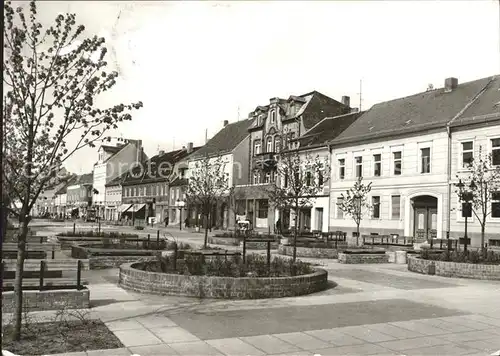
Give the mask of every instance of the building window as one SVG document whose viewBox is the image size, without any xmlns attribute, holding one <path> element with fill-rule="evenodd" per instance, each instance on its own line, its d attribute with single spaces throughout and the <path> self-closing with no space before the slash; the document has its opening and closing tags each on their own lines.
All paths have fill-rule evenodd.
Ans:
<svg viewBox="0 0 500 356">
<path fill-rule="evenodd" d="M 373 154 L 374 168 L 374 173 L 373 171 L 374 176 L 378 177 L 381 176 L 381 154 L 375 154 L 374 156 Z"/>
<path fill-rule="evenodd" d="M 468 168 L 471 163 L 472 163 L 473 157 L 473 144 L 472 140 L 467 142 L 463 142 L 461 143 L 462 153 L 462 168 Z"/>
<path fill-rule="evenodd" d="M 398 152 L 393 152 L 394 171 L 393 170 L 394 175 L 401 175 L 402 173 L 402 152 L 400 151 L 396 151 Z"/>
<path fill-rule="evenodd" d="M 380 197 L 378 196 L 373 196 L 372 199 L 372 218 L 377 219 L 381 218 L 380 217 Z"/>
<path fill-rule="evenodd" d="M 260 140 L 255 140 L 254 143 L 254 155 L 257 155 L 261 153 L 261 144 Z"/>
<path fill-rule="evenodd" d="M 279 152 L 279 136 L 277 135 L 275 136 L 274 137 L 274 152 Z"/>
<path fill-rule="evenodd" d="M 362 157 L 360 156 L 356 157 L 355 158 L 355 162 L 356 176 L 357 178 L 362 177 Z"/>
<path fill-rule="evenodd" d="M 345 159 L 340 159 L 338 160 L 339 170 L 339 179 L 342 180 L 345 178 Z"/>
<path fill-rule="evenodd" d="M 271 173 L 269 172 L 268 171 L 265 175 L 265 183 L 267 184 L 271 183 Z"/>
<path fill-rule="evenodd" d="M 261 219 L 266 219 L 268 216 L 268 212 L 269 208 L 268 201 L 267 199 L 260 199 L 262 200 L 258 200 L 258 218 Z"/>
<path fill-rule="evenodd" d="M 309 172 L 306 172 L 305 178 L 305 182 L 306 186 L 310 187 L 312 184 L 312 176 L 311 172 L 307 171 Z"/>
<path fill-rule="evenodd" d="M 337 200 L 337 219 L 343 219 L 343 215 L 344 213 L 343 211 L 340 207 L 343 202 L 343 198 L 342 197 L 338 197 Z"/>
<path fill-rule="evenodd" d="M 492 163 L 495 167 L 496 166 L 500 165 L 500 138 L 496 138 L 491 140 L 492 152 Z"/>
<path fill-rule="evenodd" d="M 274 124 L 276 120 L 276 111 L 272 110 L 274 111 L 271 111 L 271 124 Z"/>
<path fill-rule="evenodd" d="M 391 214 L 391 218 L 399 220 L 400 218 L 401 205 L 400 200 L 401 202 L 400 195 L 394 195 L 392 196 L 391 197 L 391 210 L 392 208 Z"/>
<path fill-rule="evenodd" d="M 500 218 L 500 191 L 495 191 L 497 192 L 492 192 L 492 196 L 491 213 L 492 218 Z"/>
<path fill-rule="evenodd" d="M 273 171 L 271 173 L 271 183 L 275 183 L 276 179 L 276 173 L 277 172 Z"/>
<path fill-rule="evenodd" d="M 323 172 L 324 171 L 320 170 L 318 172 L 318 186 L 321 187 L 323 186 L 324 182 L 324 177 Z"/>
<path fill-rule="evenodd" d="M 430 173 L 431 163 L 431 156 L 430 149 L 428 146 L 427 148 L 423 148 L 420 150 L 421 156 L 421 174 Z"/>
<path fill-rule="evenodd" d="M 272 152 L 273 150 L 273 144 L 272 137 L 268 137 L 267 140 L 267 152 Z"/>
<path fill-rule="evenodd" d="M 253 177 L 254 183 L 255 184 L 260 184 L 260 174 L 257 172 L 255 172 Z"/>
</svg>

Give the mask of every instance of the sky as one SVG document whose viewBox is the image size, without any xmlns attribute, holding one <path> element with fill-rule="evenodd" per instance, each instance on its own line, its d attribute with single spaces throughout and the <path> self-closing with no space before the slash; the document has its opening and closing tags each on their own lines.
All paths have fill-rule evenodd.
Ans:
<svg viewBox="0 0 500 356">
<path fill-rule="evenodd" d="M 160 150 L 179 149 L 189 141 L 201 146 L 204 142 L 206 129 L 210 138 L 222 128 L 224 119 L 231 122 L 247 118 L 249 113 L 259 105 L 267 105 L 272 97 L 286 98 L 316 90 L 339 101 L 343 95 L 350 96 L 352 107 L 360 107 L 360 80 L 362 80 L 362 110 L 367 109 L 376 103 L 425 91 L 429 84 L 442 88 L 446 77 L 456 77 L 460 83 L 500 73 L 500 3 L 495 0 L 467 1 L 245 1 L 239 2 L 149 1 L 43 1 L 38 4 L 39 21 L 49 25 L 59 12 L 77 14 L 77 22 L 86 25 L 86 34 L 104 36 L 107 42 L 109 67 L 120 74 L 115 87 L 97 102 L 105 106 L 142 100 L 143 109 L 133 112 L 133 120 L 122 125 L 112 136 L 143 140 L 146 155 L 152 156 Z M 66 164 L 68 171 L 80 174 L 90 172 L 97 157 L 97 149 L 86 148 L 76 153 Z"/>
</svg>

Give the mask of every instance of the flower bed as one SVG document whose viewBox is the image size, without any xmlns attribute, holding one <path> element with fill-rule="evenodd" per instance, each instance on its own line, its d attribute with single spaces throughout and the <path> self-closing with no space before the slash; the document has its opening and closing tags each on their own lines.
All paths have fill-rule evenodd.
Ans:
<svg viewBox="0 0 500 356">
<path fill-rule="evenodd" d="M 470 278 L 474 279 L 495 280 L 500 280 L 500 264 L 461 263 L 457 262 L 424 259 L 418 256 L 412 256 L 408 255 L 408 270 L 417 273 L 447 277 Z"/>
<path fill-rule="evenodd" d="M 63 232 L 56 235 L 56 236 L 79 237 L 87 237 L 110 238 L 136 238 L 140 237 L 136 234 L 122 233 L 112 231 L 110 232 L 96 232 L 92 230 L 84 231 L 76 231 L 74 232 L 70 230 L 70 231 Z"/>
<path fill-rule="evenodd" d="M 348 250 L 344 250 L 338 254 L 338 259 L 340 263 L 349 264 L 359 264 L 382 263 L 389 263 L 389 257 L 384 250 L 367 250 L 359 249 L 361 250 L 353 249 Z"/>
<path fill-rule="evenodd" d="M 186 256 L 181 272 L 174 270 L 170 261 L 165 257 L 161 261 L 127 264 L 120 266 L 120 285 L 124 288 L 146 293 L 199 297 L 237 299 L 249 299 L 287 297 L 308 294 L 323 290 L 327 287 L 327 272 L 323 270 L 315 270 L 310 265 L 299 261 L 294 264 L 291 260 L 276 258 L 271 262 L 270 269 L 267 268 L 265 257 L 257 255 L 247 255 L 246 264 L 242 263 L 240 258 L 236 256 L 227 260 L 218 258 L 207 261 L 194 256 Z M 292 275 L 291 271 L 295 271 L 295 275 Z"/>
</svg>

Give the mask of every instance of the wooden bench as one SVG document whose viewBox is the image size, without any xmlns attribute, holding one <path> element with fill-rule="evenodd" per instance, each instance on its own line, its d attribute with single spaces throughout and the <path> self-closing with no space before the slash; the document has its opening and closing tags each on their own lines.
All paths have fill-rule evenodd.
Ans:
<svg viewBox="0 0 500 356">
<path fill-rule="evenodd" d="M 82 260 L 66 259 L 62 260 L 28 259 L 24 261 L 23 282 L 23 288 L 30 288 L 37 287 L 41 290 L 49 288 L 52 289 L 66 289 L 71 288 L 82 289 L 88 282 L 81 277 L 81 270 L 89 270 L 89 260 Z M 1 264 L 1 274 L 3 277 L 3 281 L 5 288 L 13 288 L 15 280 L 17 260 L 13 259 L 5 259 Z M 75 276 L 63 276 L 63 272 L 71 272 Z"/>
<path fill-rule="evenodd" d="M 55 257 L 55 251 L 60 251 L 61 249 L 60 245 L 52 243 L 44 243 L 30 242 L 26 242 L 26 251 L 39 252 L 51 252 L 51 258 L 54 259 Z M 18 252 L 18 243 L 4 243 L 2 246 L 3 251 L 10 252 Z"/>
<path fill-rule="evenodd" d="M 399 236 L 398 234 L 382 235 L 371 233 L 370 235 L 362 235 L 362 239 L 363 245 L 394 245 L 399 246 L 397 245 L 405 246 L 410 245 L 418 241 L 415 237 L 407 236 Z"/>
</svg>

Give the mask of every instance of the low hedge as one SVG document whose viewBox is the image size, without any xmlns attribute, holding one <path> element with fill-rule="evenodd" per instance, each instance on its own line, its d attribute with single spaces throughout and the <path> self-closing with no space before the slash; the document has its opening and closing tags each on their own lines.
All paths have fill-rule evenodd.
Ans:
<svg viewBox="0 0 500 356">
<path fill-rule="evenodd" d="M 461 263 L 482 264 L 489 264 L 500 265 L 500 253 L 495 251 L 488 250 L 480 251 L 473 250 L 463 251 L 451 251 L 437 252 L 433 250 L 427 249 L 422 249 L 420 253 L 420 257 L 425 260 L 429 260 L 451 262 Z"/>
<path fill-rule="evenodd" d="M 218 257 L 209 259 L 206 259 L 201 256 L 185 254 L 183 268 L 180 272 L 173 269 L 173 257 L 163 256 L 156 261 L 142 264 L 143 270 L 152 272 L 175 273 L 183 275 L 229 277 L 284 277 L 310 274 L 315 272 L 311 264 L 300 261 L 293 262 L 292 259 L 275 257 L 271 260 L 270 267 L 268 270 L 266 257 L 258 254 L 250 254 L 246 256 L 246 262 L 243 263 L 241 257 L 237 255 L 227 259 Z"/>
<path fill-rule="evenodd" d="M 73 232 L 72 230 L 64 232 L 63 232 L 56 235 L 56 236 L 71 237 L 92 237 L 115 238 L 117 239 L 122 238 L 136 238 L 140 237 L 136 234 L 122 233 L 112 231 L 110 232 L 96 232 L 92 230 L 84 231 L 77 231 Z"/>
</svg>

